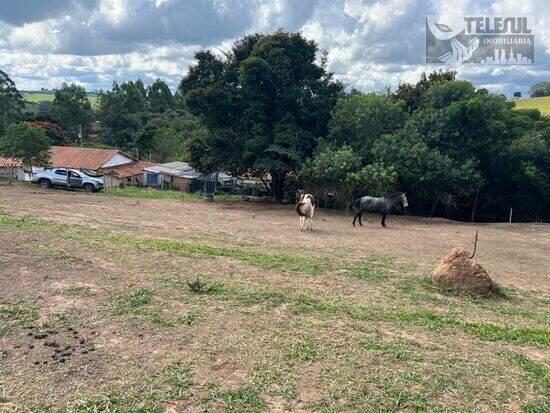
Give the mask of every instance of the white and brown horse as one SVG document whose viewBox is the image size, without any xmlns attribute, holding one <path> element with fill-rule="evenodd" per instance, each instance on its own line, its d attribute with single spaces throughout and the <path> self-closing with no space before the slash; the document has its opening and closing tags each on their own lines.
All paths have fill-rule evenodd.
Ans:
<svg viewBox="0 0 550 413">
<path fill-rule="evenodd" d="M 302 232 L 305 224 L 306 229 L 312 230 L 313 219 L 316 202 L 314 195 L 302 193 L 298 202 L 295 208 L 300 220 L 299 228 Z"/>
</svg>

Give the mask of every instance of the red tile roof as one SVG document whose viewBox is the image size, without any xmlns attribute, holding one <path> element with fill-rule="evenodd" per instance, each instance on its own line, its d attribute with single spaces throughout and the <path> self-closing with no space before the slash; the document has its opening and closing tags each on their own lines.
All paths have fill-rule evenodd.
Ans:
<svg viewBox="0 0 550 413">
<path fill-rule="evenodd" d="M 144 168 L 153 166 L 158 164 L 152 162 L 142 161 L 139 160 L 134 162 L 117 166 L 101 169 L 106 174 L 113 173 L 114 176 L 118 178 L 124 178 L 128 177 L 142 174 Z"/>
<path fill-rule="evenodd" d="M 114 156 L 119 153 L 129 157 L 129 156 L 116 149 L 107 149 L 89 148 L 62 146 L 52 146 L 50 149 L 50 162 L 52 167 L 60 167 L 80 169 L 98 170 L 110 159 Z"/>
<path fill-rule="evenodd" d="M 0 167 L 18 167 L 22 165 L 22 159 L 20 158 L 12 158 L 0 157 Z"/>
</svg>

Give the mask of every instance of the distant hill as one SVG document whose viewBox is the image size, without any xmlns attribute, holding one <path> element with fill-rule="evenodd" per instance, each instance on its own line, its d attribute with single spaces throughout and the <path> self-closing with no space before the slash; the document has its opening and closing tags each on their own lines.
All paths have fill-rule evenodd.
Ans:
<svg viewBox="0 0 550 413">
<path fill-rule="evenodd" d="M 23 97 L 26 101 L 34 103 L 38 103 L 42 101 L 53 101 L 55 96 L 53 91 L 22 91 L 21 93 Z M 92 105 L 94 105 L 97 99 L 97 93 L 88 93 L 87 95 L 89 100 Z"/>
<path fill-rule="evenodd" d="M 539 109 L 542 114 L 546 115 L 550 115 L 550 96 L 545 96 L 547 97 L 527 98 L 521 99 L 517 99 L 513 100 L 516 104 L 516 109 Z"/>
</svg>

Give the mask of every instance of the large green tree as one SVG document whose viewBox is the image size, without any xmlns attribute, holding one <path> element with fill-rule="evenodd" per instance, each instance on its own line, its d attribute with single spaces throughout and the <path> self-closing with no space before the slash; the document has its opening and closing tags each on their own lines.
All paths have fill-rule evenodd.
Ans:
<svg viewBox="0 0 550 413">
<path fill-rule="evenodd" d="M 4 132 L 9 124 L 21 119 L 22 111 L 24 108 L 24 102 L 22 97 L 15 84 L 6 73 L 0 70 L 0 137 Z"/>
<path fill-rule="evenodd" d="M 463 81 L 444 80 L 434 82 L 421 93 L 420 105 L 402 128 L 389 135 L 385 135 L 373 145 L 373 158 L 393 167 L 398 172 L 400 184 L 411 195 L 413 207 L 418 213 L 427 214 L 437 213 L 439 205 L 447 215 L 473 219 L 479 216 L 489 219 L 503 219 L 511 206 L 525 217 L 530 213 L 534 217 L 540 217 L 550 200 L 545 180 L 548 176 L 547 145 L 548 119 L 541 119 L 539 111 L 512 111 L 513 104 L 504 97 L 488 93 L 485 89 L 476 90 L 471 83 Z M 534 147 L 540 148 L 538 154 L 533 151 Z"/>
<path fill-rule="evenodd" d="M 168 86 L 165 82 L 158 78 L 156 81 L 147 88 L 147 99 L 149 104 L 149 108 L 152 112 L 157 113 L 161 113 L 175 108 L 175 103 L 173 95 Z"/>
<path fill-rule="evenodd" d="M 142 157 L 147 158 L 152 160 L 155 149 L 154 137 L 159 128 L 152 124 L 148 124 L 140 130 L 134 135 L 133 146 L 134 151 L 138 157 Z"/>
<path fill-rule="evenodd" d="M 158 80 L 146 88 L 141 81 L 128 81 L 120 85 L 114 82 L 111 90 L 100 92 L 97 103 L 97 115 L 101 125 L 100 139 L 102 144 L 119 148 L 144 158 L 157 160 L 172 159 L 168 152 L 172 150 L 180 160 L 185 152 L 180 146 L 199 131 L 199 135 L 204 133 L 205 127 L 199 118 L 183 108 L 175 109 L 174 97 L 165 82 Z M 170 135 L 164 131 L 161 145 L 155 145 L 154 137 L 158 129 L 168 128 L 176 132 L 178 139 L 163 139 Z M 175 145 L 170 150 L 168 146 L 171 141 Z M 159 150 L 162 145 L 163 151 Z"/>
<path fill-rule="evenodd" d="M 69 84 L 63 83 L 61 88 L 56 90 L 54 100 L 52 104 L 51 111 L 52 116 L 63 129 L 67 138 L 75 143 L 79 143 L 79 133 L 85 135 L 89 132 L 92 118 L 92 112 L 91 105 L 84 87 L 74 84 Z"/>
<path fill-rule="evenodd" d="M 176 161 L 182 161 L 185 157 L 185 148 L 182 136 L 174 128 L 163 127 L 156 130 L 153 136 L 153 146 L 157 161 L 163 162 Z"/>
<path fill-rule="evenodd" d="M 544 82 L 539 82 L 533 85 L 529 88 L 529 91 L 530 97 L 539 97 L 550 96 L 550 84 L 549 80 Z"/>
<path fill-rule="evenodd" d="M 393 167 L 387 167 L 383 164 L 377 163 L 365 165 L 358 153 L 351 146 L 345 145 L 337 147 L 333 144 L 321 144 L 314 156 L 306 161 L 300 173 L 305 189 L 321 198 L 325 197 L 329 193 L 334 194 L 341 205 L 347 205 L 355 198 L 368 194 L 375 196 L 381 196 L 394 192 L 397 186 L 397 174 Z"/>
<path fill-rule="evenodd" d="M 12 123 L 7 129 L 4 136 L 0 137 L 0 155 L 7 157 L 21 158 L 25 166 L 47 166 L 49 163 L 49 150 L 51 143 L 50 139 L 46 135 L 43 128 L 38 126 L 32 126 L 24 122 L 19 123 Z"/>
<path fill-rule="evenodd" d="M 136 133 L 142 128 L 144 123 L 142 114 L 147 105 L 146 98 L 142 91 L 139 82 L 127 82 L 121 85 L 116 82 L 113 83 L 112 90 L 101 92 L 98 97 L 97 106 L 98 117 L 101 123 L 101 138 L 103 143 L 123 149 L 130 149 Z"/>
<path fill-rule="evenodd" d="M 147 97 L 146 90 L 142 82 L 138 79 L 139 80 L 135 82 L 130 80 L 121 84 L 119 89 L 117 91 L 123 96 L 124 102 L 125 107 L 129 113 L 136 113 L 145 111 L 147 108 Z"/>
<path fill-rule="evenodd" d="M 237 174 L 248 172 L 261 176 L 267 174 L 271 175 L 271 189 L 276 199 L 281 201 L 283 197 L 285 180 L 289 173 L 297 171 L 304 159 L 312 155 L 319 137 L 326 136 L 331 112 L 343 88 L 325 68 L 326 58 L 317 61 L 318 46 L 314 42 L 306 39 L 299 33 L 290 33 L 281 30 L 269 35 L 254 34 L 237 41 L 231 50 L 222 59 L 207 51 L 198 52 L 195 56 L 197 61 L 180 83 L 178 92 L 191 112 L 201 117 L 208 129 L 208 133 L 200 142 L 194 138 L 189 148 L 191 158 L 197 167 L 203 170 L 222 169 Z"/>
<path fill-rule="evenodd" d="M 408 83 L 404 83 L 400 84 L 394 94 L 395 99 L 403 101 L 408 111 L 412 112 L 420 107 L 424 93 L 434 84 L 442 82 L 455 80 L 457 72 L 453 70 L 441 70 L 437 71 L 434 71 L 428 74 L 424 72 L 422 73 L 418 82 L 414 84 Z"/>
<path fill-rule="evenodd" d="M 362 93 L 352 89 L 350 94 L 341 97 L 336 104 L 330 125 L 329 141 L 339 146 L 344 144 L 352 147 L 363 160 L 368 163 L 371 157 L 371 150 L 373 145 L 382 135 L 391 133 L 402 127 L 407 118 L 403 101 L 395 101 L 389 94 Z"/>
</svg>

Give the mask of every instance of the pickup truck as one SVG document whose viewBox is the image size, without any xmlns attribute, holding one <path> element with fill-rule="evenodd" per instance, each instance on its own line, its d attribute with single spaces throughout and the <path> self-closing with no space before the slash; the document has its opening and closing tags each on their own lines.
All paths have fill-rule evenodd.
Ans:
<svg viewBox="0 0 550 413">
<path fill-rule="evenodd" d="M 91 177 L 78 170 L 63 168 L 55 168 L 51 169 L 48 169 L 34 173 L 32 178 L 32 182 L 38 184 L 39 187 L 44 188 L 56 187 L 73 188 L 81 188 L 88 192 L 93 192 L 100 191 L 103 187 L 103 183 L 100 179 Z"/>
</svg>

